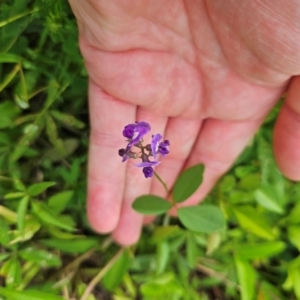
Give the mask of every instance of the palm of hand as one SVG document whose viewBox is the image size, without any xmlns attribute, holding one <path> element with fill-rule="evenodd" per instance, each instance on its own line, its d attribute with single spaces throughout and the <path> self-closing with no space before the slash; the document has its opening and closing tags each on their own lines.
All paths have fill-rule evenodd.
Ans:
<svg viewBox="0 0 300 300">
<path fill-rule="evenodd" d="M 131 203 L 137 196 L 150 192 L 163 195 L 163 191 L 157 182 L 144 178 L 139 169 L 134 168 L 131 163 L 123 166 L 115 153 L 123 146 L 121 132 L 124 126 L 137 120 L 145 120 L 151 124 L 153 133 L 161 132 L 171 143 L 171 153 L 156 170 L 170 187 L 183 167 L 201 162 L 206 166 L 205 179 L 201 188 L 187 203 L 195 203 L 205 195 L 222 173 L 226 171 L 257 129 L 265 116 L 284 91 L 291 76 L 296 74 L 300 67 L 293 64 L 292 50 L 270 33 L 274 27 L 261 29 L 257 26 L 250 26 L 246 17 L 240 14 L 241 8 L 223 9 L 221 1 L 219 6 L 199 1 L 173 1 L 149 1 L 134 1 L 129 4 L 113 1 L 109 4 L 105 1 L 71 3 L 79 23 L 81 48 L 90 77 L 90 88 L 89 95 L 92 127 L 90 151 L 88 200 L 88 213 L 92 226 L 100 232 L 113 232 L 114 238 L 122 244 L 131 244 L 138 239 L 143 217 L 131 210 Z M 267 23 L 251 3 L 247 11 L 255 16 L 257 25 Z M 272 47 L 277 50 L 270 55 Z"/>
</svg>

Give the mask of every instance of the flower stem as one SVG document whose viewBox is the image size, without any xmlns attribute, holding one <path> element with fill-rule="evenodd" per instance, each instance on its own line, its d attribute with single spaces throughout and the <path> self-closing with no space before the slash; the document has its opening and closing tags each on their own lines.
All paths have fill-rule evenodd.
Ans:
<svg viewBox="0 0 300 300">
<path fill-rule="evenodd" d="M 100 271 L 92 280 L 87 286 L 83 294 L 80 299 L 81 300 L 86 300 L 89 296 L 94 288 L 98 283 L 111 268 L 118 259 L 123 253 L 125 249 L 126 248 L 121 248 L 113 257 Z"/>
<path fill-rule="evenodd" d="M 169 194 L 169 191 L 166 184 L 156 172 L 154 170 L 154 174 L 156 178 L 160 181 L 164 188 L 167 194 Z"/>
</svg>

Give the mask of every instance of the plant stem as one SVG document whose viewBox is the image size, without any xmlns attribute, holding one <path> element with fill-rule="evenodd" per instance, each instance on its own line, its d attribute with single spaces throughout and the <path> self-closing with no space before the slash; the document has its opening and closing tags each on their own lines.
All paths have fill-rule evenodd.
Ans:
<svg viewBox="0 0 300 300">
<path fill-rule="evenodd" d="M 170 216 L 167 212 L 164 216 L 162 225 L 164 226 L 168 226 L 170 222 Z"/>
<path fill-rule="evenodd" d="M 76 271 L 82 262 L 86 260 L 94 254 L 95 250 L 96 249 L 92 248 L 78 257 L 70 263 L 57 272 L 57 273 L 50 277 L 51 280 L 55 278 L 53 277 L 58 277 L 62 275 L 62 274 L 66 274 L 73 271 Z"/>
<path fill-rule="evenodd" d="M 169 194 L 169 191 L 166 184 L 156 172 L 154 170 L 154 174 L 156 178 L 160 181 L 164 188 L 167 194 Z"/>
<path fill-rule="evenodd" d="M 10 19 L 5 20 L 1 22 L 0 23 L 0 28 L 14 21 L 24 17 L 28 15 L 36 12 L 40 10 L 40 8 L 34 8 L 33 10 L 23 13 L 19 14 L 9 18 Z"/>
<path fill-rule="evenodd" d="M 86 300 L 90 294 L 91 292 L 97 284 L 109 270 L 123 253 L 125 249 L 126 248 L 121 248 L 115 255 L 100 271 L 92 280 L 88 285 L 81 298 L 79 299 L 82 300 Z"/>
</svg>

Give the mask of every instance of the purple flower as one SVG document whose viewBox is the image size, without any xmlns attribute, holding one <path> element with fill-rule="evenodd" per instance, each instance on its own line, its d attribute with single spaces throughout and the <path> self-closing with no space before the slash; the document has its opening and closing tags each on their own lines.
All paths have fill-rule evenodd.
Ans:
<svg viewBox="0 0 300 300">
<path fill-rule="evenodd" d="M 167 156 L 165 155 L 169 154 L 169 147 L 170 145 L 169 140 L 165 140 L 165 141 L 160 143 L 158 148 L 158 152 L 163 156 Z"/>
<path fill-rule="evenodd" d="M 143 146 L 143 138 L 151 129 L 150 125 L 146 122 L 143 121 L 132 124 L 129 124 L 124 127 L 123 131 L 123 135 L 127 140 L 128 144 L 127 144 L 126 148 L 119 149 L 119 154 L 122 158 L 123 163 L 130 158 L 136 159 L 137 158 L 141 158 L 142 162 L 134 165 L 137 167 L 143 167 L 143 172 L 146 178 L 153 177 L 154 172 L 153 168 L 161 163 L 157 159 L 157 154 L 161 154 L 162 156 L 166 156 L 169 152 L 169 148 L 170 144 L 168 140 L 161 142 L 162 138 L 162 134 L 156 134 L 152 136 L 152 139 L 150 144 Z M 136 153 L 131 150 L 132 146 L 134 146 L 139 149 Z M 153 161 L 150 161 L 149 157 L 153 157 Z"/>
<path fill-rule="evenodd" d="M 157 159 L 157 156 L 156 155 L 158 151 L 159 146 L 158 142 L 162 139 L 162 135 L 160 134 L 156 134 L 152 136 L 151 145 L 151 150 L 154 158 Z"/>
<path fill-rule="evenodd" d="M 129 141 L 128 147 L 130 147 L 135 144 L 136 144 L 141 140 L 143 136 L 147 134 L 151 129 L 150 125 L 148 123 L 141 121 L 143 122 L 138 122 L 134 124 L 130 124 L 124 127 L 123 134 L 124 137 L 128 138 L 130 142 Z"/>
<path fill-rule="evenodd" d="M 159 142 L 162 138 L 162 135 L 158 134 L 156 134 L 152 136 L 151 146 L 151 150 L 153 155 L 156 160 L 157 158 L 156 154 L 159 153 L 163 156 L 166 156 L 169 152 L 169 148 L 170 144 L 168 140 L 166 140 L 163 142 L 159 143 Z"/>
<path fill-rule="evenodd" d="M 145 167 L 144 166 L 143 171 L 145 178 L 153 177 L 154 171 L 152 167 Z"/>
<path fill-rule="evenodd" d="M 133 139 L 132 138 L 134 134 L 134 130 L 136 126 L 136 124 L 128 124 L 130 125 L 126 125 L 124 128 L 123 132 L 123 136 L 129 139 Z"/>
</svg>

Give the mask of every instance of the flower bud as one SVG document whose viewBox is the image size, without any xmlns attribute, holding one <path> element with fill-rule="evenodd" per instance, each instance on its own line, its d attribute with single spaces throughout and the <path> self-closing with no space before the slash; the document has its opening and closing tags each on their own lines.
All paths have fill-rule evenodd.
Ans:
<svg viewBox="0 0 300 300">
<path fill-rule="evenodd" d="M 123 147 L 121 150 L 120 148 L 118 152 L 119 156 L 123 157 L 124 153 L 125 155 L 125 150 Z"/>
</svg>

